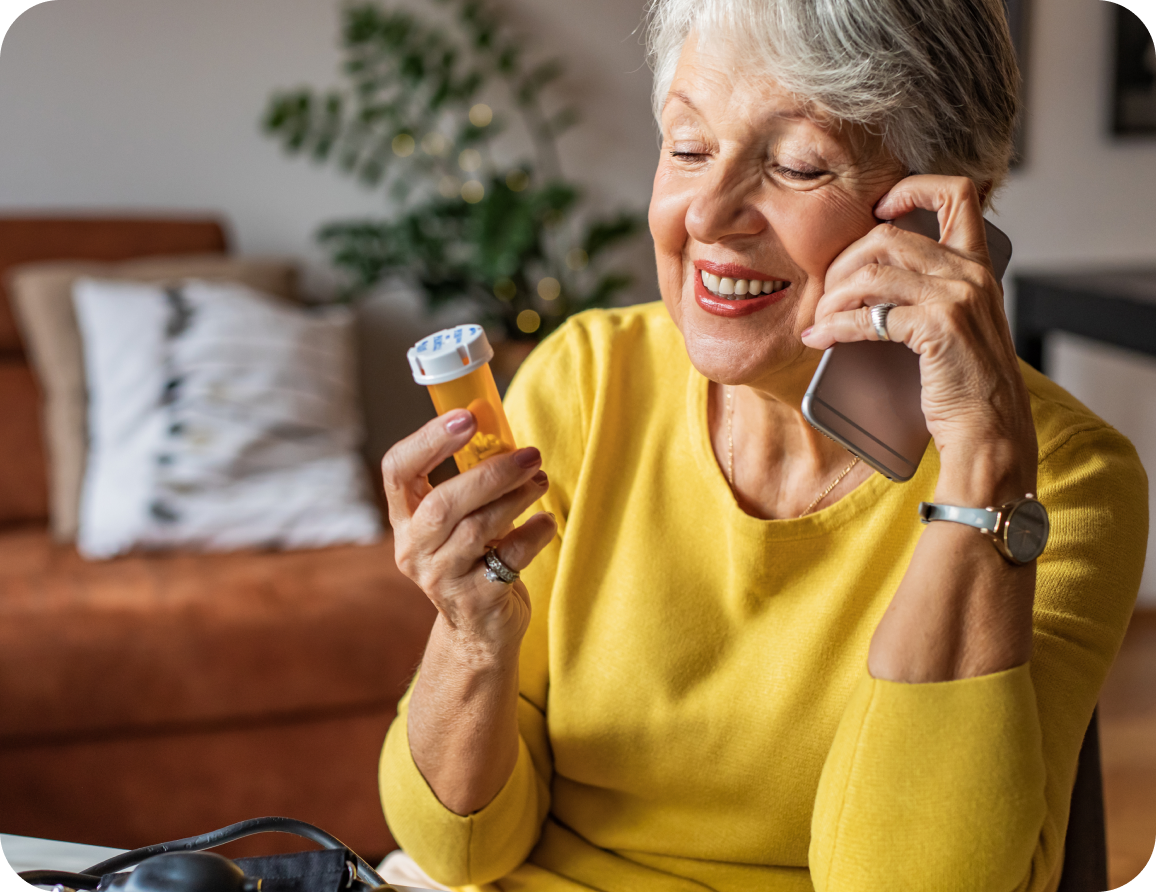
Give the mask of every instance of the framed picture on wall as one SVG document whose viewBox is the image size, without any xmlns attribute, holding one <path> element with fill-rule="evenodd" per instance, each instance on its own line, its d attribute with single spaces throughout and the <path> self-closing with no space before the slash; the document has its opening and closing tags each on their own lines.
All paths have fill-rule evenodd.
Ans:
<svg viewBox="0 0 1156 892">
<path fill-rule="evenodd" d="M 1156 136 L 1156 52 L 1152 36 L 1142 21 L 1127 9 L 1114 4 L 1114 27 L 1113 132 L 1122 136 L 1145 135 Z"/>
</svg>

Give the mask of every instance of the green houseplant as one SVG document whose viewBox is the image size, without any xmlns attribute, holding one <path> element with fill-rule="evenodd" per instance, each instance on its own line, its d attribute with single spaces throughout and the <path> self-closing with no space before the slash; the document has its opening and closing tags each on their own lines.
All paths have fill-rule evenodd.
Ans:
<svg viewBox="0 0 1156 892">
<path fill-rule="evenodd" d="M 338 221 L 323 225 L 317 236 L 333 264 L 346 275 L 345 298 L 354 299 L 388 277 L 405 276 L 419 288 L 431 309 L 464 300 L 509 339 L 538 339 L 579 310 L 608 304 L 632 282 L 628 273 L 606 267 L 607 249 L 636 235 L 644 221 L 633 211 L 597 219 L 581 213 L 579 189 L 562 176 L 556 140 L 580 119 L 571 105 L 547 114 L 543 95 L 564 73 L 556 58 L 528 65 L 525 45 L 494 10 L 477 0 L 437 0 L 441 20 L 426 21 L 403 9 L 388 9 L 373 2 L 356 3 L 343 10 L 344 87 L 320 92 L 307 88 L 274 93 L 265 109 L 263 128 L 290 153 L 308 155 L 319 163 L 329 163 L 389 197 L 389 214 L 381 219 Z M 479 99 L 500 92 L 504 92 L 510 120 Z M 494 143 L 505 133 L 501 148 L 520 142 L 523 154 L 506 163 Z"/>
</svg>

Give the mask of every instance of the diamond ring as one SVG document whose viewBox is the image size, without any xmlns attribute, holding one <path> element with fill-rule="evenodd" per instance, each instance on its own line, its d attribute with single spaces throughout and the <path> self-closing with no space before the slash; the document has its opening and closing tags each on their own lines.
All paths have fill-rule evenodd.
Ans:
<svg viewBox="0 0 1156 892">
<path fill-rule="evenodd" d="M 519 579 L 519 573 L 513 570 L 504 563 L 498 555 L 495 548 L 490 548 L 485 554 L 483 559 L 484 565 L 484 575 L 487 580 L 494 582 L 499 582 L 509 585 Z"/>
</svg>

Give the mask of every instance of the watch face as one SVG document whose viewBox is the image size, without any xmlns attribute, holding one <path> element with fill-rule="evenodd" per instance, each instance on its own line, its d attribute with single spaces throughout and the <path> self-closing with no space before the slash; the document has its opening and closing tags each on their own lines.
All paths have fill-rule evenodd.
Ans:
<svg viewBox="0 0 1156 892">
<path fill-rule="evenodd" d="M 1033 499 L 1023 501 L 1013 508 L 1006 527 L 1005 540 L 1008 551 L 1017 562 L 1027 563 L 1038 557 L 1044 549 L 1048 538 L 1049 522 L 1046 510 L 1040 502 Z"/>
</svg>

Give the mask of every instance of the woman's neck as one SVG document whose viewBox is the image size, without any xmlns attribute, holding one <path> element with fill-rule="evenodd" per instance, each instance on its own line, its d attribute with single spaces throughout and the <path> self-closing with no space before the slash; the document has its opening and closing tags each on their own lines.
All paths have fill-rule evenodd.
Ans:
<svg viewBox="0 0 1156 892">
<path fill-rule="evenodd" d="M 739 504 L 747 514 L 766 519 L 798 518 L 850 463 L 854 456 L 810 426 L 800 409 L 809 376 L 798 381 L 778 376 L 773 386 L 711 384 L 709 422 L 716 457 L 734 492 Z M 826 507 L 854 489 L 870 475 L 872 469 L 860 462 L 811 511 Z"/>
</svg>

